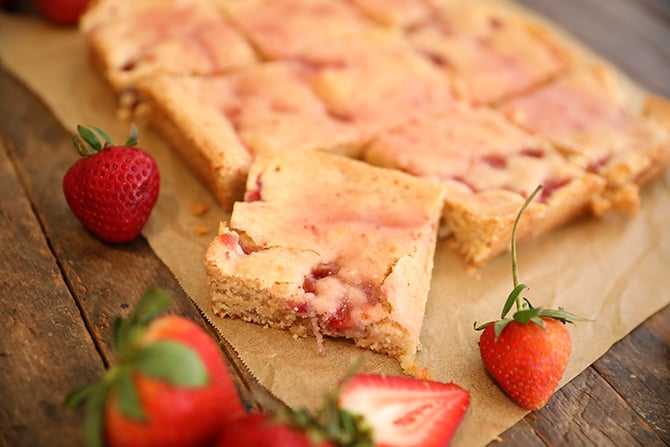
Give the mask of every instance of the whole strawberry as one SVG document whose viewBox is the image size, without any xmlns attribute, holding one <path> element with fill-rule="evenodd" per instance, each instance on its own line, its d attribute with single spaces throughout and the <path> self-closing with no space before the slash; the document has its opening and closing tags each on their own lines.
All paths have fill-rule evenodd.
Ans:
<svg viewBox="0 0 670 447">
<path fill-rule="evenodd" d="M 218 436 L 222 426 L 228 425 L 244 416 L 245 410 L 217 344 L 202 328 L 190 320 L 176 315 L 154 317 L 169 304 L 170 299 L 166 292 L 159 289 L 151 289 L 142 298 L 129 318 L 115 320 L 112 333 L 119 361 L 108 369 L 100 381 L 74 391 L 68 398 L 68 404 L 74 407 L 85 403 L 84 422 L 84 437 L 87 446 L 128 447 L 186 447 L 212 444 Z"/>
<path fill-rule="evenodd" d="M 76 26 L 82 14 L 83 14 L 91 0 L 32 0 L 32 3 L 43 16 L 53 23 L 65 26 Z"/>
<path fill-rule="evenodd" d="M 82 157 L 69 168 L 63 179 L 63 189 L 66 200 L 73 213 L 87 229 L 104 241 L 115 243 L 127 242 L 137 237 L 148 219 L 158 197 L 160 178 L 158 167 L 152 156 L 137 147 L 137 132 L 134 126 L 125 145 L 119 146 L 114 145 L 106 134 L 99 128 L 78 126 L 78 134 L 72 137 L 75 146 Z M 103 139 L 102 143 L 96 133 Z"/>
<path fill-rule="evenodd" d="M 481 357 L 485 368 L 507 395 L 525 409 L 534 410 L 543 407 L 554 393 L 565 371 L 571 351 L 571 337 L 564 323 L 585 320 L 560 308 L 558 310 L 533 307 L 527 299 L 522 300 L 520 296 L 526 285 L 519 284 L 516 251 L 516 230 L 522 213 L 543 186 L 538 186 L 521 208 L 513 226 L 511 250 L 514 287 L 502 310 L 500 320 L 489 322 L 474 329 L 483 331 L 480 337 L 479 346 Z M 506 317 L 515 303 L 516 311 L 511 318 Z"/>
<path fill-rule="evenodd" d="M 266 447 L 332 447 L 335 445 L 327 440 L 325 432 L 320 434 L 320 428 L 311 433 L 307 427 L 299 427 L 294 425 L 289 421 L 281 421 L 273 413 L 265 412 L 263 413 L 250 413 L 239 419 L 233 424 L 222 427 L 222 432 L 214 447 L 257 447 L 261 446 Z"/>
</svg>

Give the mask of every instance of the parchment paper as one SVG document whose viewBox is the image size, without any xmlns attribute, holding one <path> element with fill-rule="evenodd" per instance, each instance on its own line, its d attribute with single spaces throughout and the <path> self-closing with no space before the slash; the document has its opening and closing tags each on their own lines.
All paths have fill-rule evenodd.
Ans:
<svg viewBox="0 0 670 447">
<path fill-rule="evenodd" d="M 527 295 L 536 306 L 562 307 L 595 321 L 571 326 L 574 348 L 562 385 L 574 377 L 649 316 L 670 303 L 670 239 L 664 234 L 670 227 L 670 170 L 643 192 L 641 213 L 634 220 L 613 214 L 600 220 L 587 218 L 519 247 L 520 279 L 531 287 Z M 203 261 L 205 248 L 215 235 L 218 222 L 229 218 L 162 140 L 149 129 L 140 127 L 140 144 L 157 158 L 162 177 L 159 201 L 143 233 L 159 257 L 171 269 L 187 293 L 228 340 L 261 383 L 290 406 L 314 408 L 363 351 L 343 342 L 327 340 L 325 356 L 318 356 L 315 339 L 295 339 L 285 332 L 214 316 L 209 307 Z M 485 445 L 527 413 L 507 399 L 485 373 L 478 354 L 478 333 L 472 330 L 474 322 L 495 319 L 512 286 L 510 257 L 503 254 L 475 273 L 467 273 L 460 259 L 441 244 L 436 253 L 434 272 L 422 336 L 423 348 L 417 359 L 441 381 L 454 381 L 472 392 L 472 406 L 452 443 L 453 447 Z M 101 125 L 116 140 L 123 141 L 130 126 L 116 117 L 115 99 L 104 81 L 91 69 L 81 37 L 73 30 L 52 28 L 36 20 L 0 15 L 0 56 L 4 65 L 43 99 L 66 128 L 73 132 L 77 123 Z M 400 374 L 396 360 L 372 353 L 366 355 L 364 371 Z M 211 207 L 206 214 L 196 217 L 191 206 L 201 203 Z M 210 230 L 200 236 L 195 227 L 201 225 Z"/>
</svg>

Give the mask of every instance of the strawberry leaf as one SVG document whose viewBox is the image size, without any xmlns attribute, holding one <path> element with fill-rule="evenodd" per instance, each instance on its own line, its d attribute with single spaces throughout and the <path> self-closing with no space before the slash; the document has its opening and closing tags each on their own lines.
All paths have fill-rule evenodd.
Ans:
<svg viewBox="0 0 670 447">
<path fill-rule="evenodd" d="M 98 385 L 97 381 L 96 383 L 91 383 L 75 389 L 73 390 L 66 396 L 65 403 L 68 408 L 75 409 L 85 404 L 89 397 Z"/>
<path fill-rule="evenodd" d="M 576 321 L 593 321 L 577 315 L 566 311 L 560 306 L 558 310 L 554 309 L 542 309 L 540 316 L 543 317 L 552 318 L 560 321 L 564 323 L 572 323 Z"/>
<path fill-rule="evenodd" d="M 115 382 L 119 408 L 121 413 L 134 420 L 139 421 L 143 421 L 145 417 L 134 383 L 132 379 L 130 368 L 125 367 L 120 369 Z"/>
<path fill-rule="evenodd" d="M 513 319 L 509 318 L 505 318 L 495 322 L 494 325 L 495 340 L 497 340 L 504 329 L 509 323 L 513 321 Z"/>
<path fill-rule="evenodd" d="M 495 321 L 490 321 L 481 325 L 477 325 L 477 324 L 476 320 L 473 325 L 473 329 L 476 331 L 479 331 L 484 329 L 489 326 L 497 322 Z"/>
<path fill-rule="evenodd" d="M 104 144 L 103 148 L 110 146 L 114 145 L 113 144 L 112 140 L 110 138 L 103 130 L 96 126 L 91 126 L 91 128 L 95 130 L 103 139 L 105 142 L 105 146 Z"/>
<path fill-rule="evenodd" d="M 111 329 L 112 333 L 112 339 L 117 352 L 122 355 L 127 351 L 128 332 L 130 326 L 129 321 L 130 320 L 118 317 L 113 320 Z"/>
<path fill-rule="evenodd" d="M 83 432 L 84 440 L 86 447 L 103 447 L 103 422 L 105 405 L 109 389 L 105 384 L 98 384 L 90 395 L 90 397 L 86 404 L 84 411 Z"/>
<path fill-rule="evenodd" d="M 87 156 L 91 154 L 91 152 L 88 146 L 84 140 L 78 135 L 73 135 L 72 138 L 73 144 L 77 150 L 78 154 L 83 157 Z"/>
<path fill-rule="evenodd" d="M 513 315 L 513 319 L 517 321 L 522 324 L 528 324 L 529 322 L 537 317 L 539 317 L 542 310 L 541 308 L 531 308 L 518 311 Z M 539 325 L 542 327 L 544 325 Z"/>
<path fill-rule="evenodd" d="M 542 318 L 541 318 L 538 316 L 534 317 L 532 317 L 529 321 L 535 324 L 536 324 L 543 329 L 545 329 L 545 327 Z"/>
<path fill-rule="evenodd" d="M 524 284 L 517 284 L 509 295 L 501 313 L 501 318 L 505 318 L 508 313 L 511 309 L 520 294 L 523 290 L 528 287 Z"/>
<path fill-rule="evenodd" d="M 100 141 L 93 131 L 84 126 L 78 125 L 77 130 L 82 139 L 92 148 L 94 152 L 99 152 L 102 148 Z"/>
<path fill-rule="evenodd" d="M 209 375 L 205 366 L 199 355 L 190 347 L 182 343 L 169 340 L 162 340 L 151 344 L 141 351 L 135 360 L 134 366 L 147 376 L 164 380 L 175 386 L 184 387 L 205 387 L 209 381 Z"/>
<path fill-rule="evenodd" d="M 136 305 L 135 309 L 131 315 L 130 320 L 133 325 L 145 325 L 160 313 L 167 309 L 171 303 L 171 298 L 169 294 L 166 290 L 158 288 L 150 288 L 145 292 Z"/>
<path fill-rule="evenodd" d="M 523 308 L 527 308 L 531 309 L 534 308 L 534 307 L 530 301 L 526 298 L 525 297 L 523 298 L 524 304 L 522 306 Z"/>
<path fill-rule="evenodd" d="M 168 307 L 171 303 L 171 297 L 167 291 L 159 288 L 150 288 L 145 292 L 136 305 L 135 309 L 128 318 L 117 317 L 114 321 L 112 327 L 112 337 L 117 351 L 122 358 L 132 355 L 131 351 L 135 349 L 135 345 L 143 327 L 147 325 L 151 320 Z"/>
</svg>

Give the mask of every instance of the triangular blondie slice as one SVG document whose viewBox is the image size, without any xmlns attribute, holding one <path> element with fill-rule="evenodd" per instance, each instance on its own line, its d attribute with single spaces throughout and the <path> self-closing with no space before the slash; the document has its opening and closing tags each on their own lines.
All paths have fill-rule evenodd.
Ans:
<svg viewBox="0 0 670 447">
<path fill-rule="evenodd" d="M 286 329 L 299 336 L 330 336 L 352 339 L 357 345 L 398 358 L 403 368 L 411 372 L 419 342 L 430 281 L 438 226 L 443 199 L 443 189 L 438 183 L 399 172 L 375 167 L 342 156 L 312 151 L 289 151 L 257 158 L 251 168 L 245 201 L 236 203 L 228 225 L 222 225 L 219 234 L 209 246 L 206 256 L 206 266 L 214 313 L 219 315 L 240 318 L 260 324 Z"/>
</svg>

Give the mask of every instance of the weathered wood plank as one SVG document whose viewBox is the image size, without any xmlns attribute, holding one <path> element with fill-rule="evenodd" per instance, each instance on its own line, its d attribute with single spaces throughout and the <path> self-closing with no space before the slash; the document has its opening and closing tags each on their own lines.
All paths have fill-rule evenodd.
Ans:
<svg viewBox="0 0 670 447">
<path fill-rule="evenodd" d="M 520 446 L 529 447 L 546 447 L 547 445 L 538 435 L 530 424 L 524 419 L 507 430 L 497 439 L 493 441 L 489 444 L 489 447 L 516 447 Z"/>
<path fill-rule="evenodd" d="M 649 318 L 643 325 L 654 332 L 666 345 L 670 346 L 670 306 L 667 306 L 666 308 Z"/>
<path fill-rule="evenodd" d="M 544 408 L 528 415 L 526 419 L 540 436 L 550 445 L 563 446 L 616 446 L 639 447 L 665 446 L 665 443 L 649 426 L 609 385 L 593 368 L 589 367 L 566 386 L 560 389 Z"/>
<path fill-rule="evenodd" d="M 80 312 L 64 281 L 56 261 L 48 246 L 40 225 L 21 186 L 3 145 L 0 145 L 0 247 L 0 364 L 0 444 L 10 446 L 68 446 L 80 444 L 80 416 L 64 407 L 64 398 L 75 386 L 92 381 L 102 373 L 104 364 L 80 316 Z M 0 89 L 0 97 L 5 97 L 4 84 Z"/>
<path fill-rule="evenodd" d="M 588 370 L 562 388 L 544 409 L 530 415 L 501 435 L 501 439 L 491 443 L 489 447 L 559 445 L 578 445 L 564 435 L 568 432 L 575 434 L 592 425 L 599 410 L 583 411 L 584 402 L 573 398 L 562 399 L 558 395 L 577 396 L 588 391 L 590 399 L 597 399 L 603 408 L 609 409 L 610 415 L 603 414 L 603 420 L 609 422 L 598 424 L 602 426 L 626 425 L 632 419 L 639 432 L 635 434 L 639 440 L 648 441 L 641 433 L 647 431 L 656 433 L 649 437 L 654 440 L 653 446 L 662 441 L 670 445 L 668 438 L 670 431 L 670 335 L 670 305 L 653 316 L 623 340 L 616 344 Z M 583 439 L 579 439 L 579 445 L 629 445 L 630 440 L 607 434 L 610 444 L 602 444 L 603 440 L 585 432 Z M 601 375 L 608 383 L 609 387 L 601 385 L 592 391 L 584 390 L 584 377 L 591 374 Z M 554 429 L 553 424 L 561 425 L 561 429 Z M 572 421 L 569 427 L 563 424 Z M 597 377 L 590 380 L 598 382 Z"/>
<path fill-rule="evenodd" d="M 664 442 L 670 445 L 670 347 L 649 328 L 644 325 L 635 330 L 628 336 L 613 346 L 606 355 L 594 363 L 594 368 L 654 430 Z M 667 320 L 670 315 L 669 308 L 663 314 Z"/>
<path fill-rule="evenodd" d="M 670 26 L 670 3 L 666 0 L 640 0 L 641 6 L 647 8 L 657 17 L 659 21 L 663 21 Z"/>
<path fill-rule="evenodd" d="M 85 230 L 69 210 L 62 193 L 62 177 L 77 155 L 71 145 L 70 137 L 47 108 L 22 85 L 4 72 L 0 72 L 0 84 L 5 92 L 0 108 L 0 132 L 4 137 L 28 195 L 39 214 L 42 225 L 67 281 L 82 310 L 82 317 L 86 320 L 94 339 L 107 363 L 114 359 L 109 328 L 115 316 L 129 312 L 144 291 L 150 287 L 159 286 L 172 291 L 174 302 L 171 312 L 192 318 L 218 339 L 214 331 L 197 310 L 169 270 L 152 251 L 145 239 L 141 237 L 130 243 L 116 246 L 103 243 Z M 235 376 L 242 378 L 237 384 L 247 401 L 251 402 L 246 371 L 227 343 L 221 341 L 222 349 L 228 362 L 240 373 Z"/>
<path fill-rule="evenodd" d="M 0 135 L 4 135 L 11 147 L 10 154 L 17 162 L 15 167 L 29 194 L 73 292 L 78 298 L 106 361 L 112 360 L 107 327 L 111 318 L 131 306 L 147 286 L 160 285 L 175 291 L 176 301 L 174 312 L 188 315 L 208 328 L 169 272 L 156 257 L 143 239 L 124 247 L 111 247 L 98 241 L 82 230 L 65 205 L 60 192 L 60 178 L 75 156 L 66 134 L 45 108 L 0 69 Z M 642 403 L 626 403 L 628 393 L 645 392 L 635 388 L 648 382 L 639 379 L 636 386 L 625 386 L 626 376 L 608 375 L 605 366 L 588 370 L 563 388 L 546 408 L 530 416 L 503 434 L 500 441 L 491 446 L 514 445 L 540 446 L 550 445 L 664 445 L 661 433 L 652 431 L 653 422 L 644 411 Z M 647 88 L 670 96 L 670 64 L 663 43 L 670 41 L 668 21 L 651 19 L 651 25 L 640 33 L 627 25 L 646 12 L 633 11 L 631 17 L 603 9 L 620 8 L 620 4 L 647 3 L 664 6 L 664 0 L 630 0 L 553 2 L 549 0 L 520 0 L 530 7 L 543 12 L 621 68 Z M 664 313 L 649 320 L 644 326 L 668 344 L 668 309 Z M 0 445 L 19 445 L 5 435 L 5 412 L 11 406 L 0 403 Z M 636 350 L 645 345 L 634 344 L 635 348 L 626 349 L 623 363 L 645 363 Z M 0 338 L 0 374 L 4 374 L 4 344 Z M 4 264 L 0 263 L 0 295 L 5 287 Z M 636 55 L 645 52 L 650 39 L 657 41 L 651 43 L 651 55 Z M 629 426 L 635 428 L 629 436 L 624 435 Z M 651 336 L 647 333 L 638 340 L 644 342 Z M 5 192 L 4 170 L 0 184 Z M 646 8 L 647 14 L 653 15 L 653 8 Z M 598 374 L 603 374 L 610 383 L 603 381 Z M 0 382 L 0 397 L 5 395 Z M 0 328 L 4 323 L 4 314 L 0 319 Z M 239 387 L 247 388 L 246 379 Z M 610 363 L 611 368 L 618 368 L 617 363 Z M 666 413 L 652 412 L 656 417 Z M 601 360 L 610 358 L 609 352 Z M 51 441 L 42 445 L 56 445 Z M 6 239 L 0 239 L 3 247 Z"/>
<path fill-rule="evenodd" d="M 670 85 L 667 81 L 670 77 L 670 48 L 667 44 L 670 40 L 670 28 L 664 17 L 660 18 L 651 9 L 641 8 L 636 0 L 598 0 L 576 1 L 530 0 L 519 0 L 520 3 L 541 14 L 560 26 L 602 57 L 618 67 L 640 85 L 659 94 L 670 96 Z"/>
</svg>

